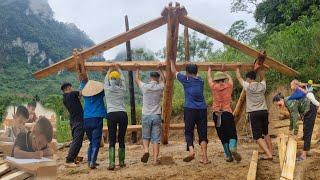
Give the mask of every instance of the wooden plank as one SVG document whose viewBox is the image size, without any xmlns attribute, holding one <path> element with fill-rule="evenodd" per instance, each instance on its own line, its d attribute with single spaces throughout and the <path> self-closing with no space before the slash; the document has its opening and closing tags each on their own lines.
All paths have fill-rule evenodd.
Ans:
<svg viewBox="0 0 320 180">
<path fill-rule="evenodd" d="M 241 113 L 243 110 L 245 105 L 246 99 L 246 93 L 244 89 L 241 92 L 240 96 L 238 100 L 235 108 L 233 112 L 234 118 L 235 118 L 235 122 L 236 124 L 238 123 L 240 119 Z"/>
<path fill-rule="evenodd" d="M 5 174 L 10 171 L 11 168 L 10 167 L 7 163 L 0 165 L 0 176 L 1 176 Z"/>
<path fill-rule="evenodd" d="M 24 164 L 17 163 L 8 159 L 6 159 L 7 163 L 11 166 L 23 171 L 27 172 L 35 176 L 36 179 L 56 179 L 57 173 L 57 164 L 55 161 L 45 162 L 32 163 Z"/>
<path fill-rule="evenodd" d="M 294 173 L 296 160 L 297 143 L 293 138 L 289 138 L 288 142 L 287 147 L 285 159 L 282 170 L 281 177 L 286 179 L 293 180 Z"/>
<path fill-rule="evenodd" d="M 159 70 L 158 69 L 157 65 L 161 62 L 157 60 L 153 60 L 151 61 L 135 61 L 131 62 L 125 61 L 121 61 L 117 62 L 120 66 L 122 70 L 129 71 L 136 70 L 136 66 L 134 65 L 138 64 L 141 71 Z M 209 66 L 211 67 L 213 71 L 216 71 L 221 70 L 222 66 L 224 67 L 225 71 L 235 71 L 238 63 L 228 63 L 208 62 L 196 62 L 199 71 L 207 71 Z M 105 70 L 113 65 L 113 62 L 85 62 L 86 70 L 91 71 L 105 71 Z M 241 68 L 240 66 L 241 71 L 245 71 L 252 70 L 253 66 L 252 64 L 246 63 L 241 63 Z M 177 62 L 176 67 L 178 71 L 184 71 L 187 64 L 188 63 L 182 62 Z M 165 62 L 161 64 L 165 65 L 161 68 L 166 70 L 166 62 Z"/>
<path fill-rule="evenodd" d="M 166 81 L 163 98 L 163 104 L 162 106 L 163 110 L 163 114 L 162 112 L 164 122 L 163 124 L 162 143 L 164 144 L 168 144 L 169 132 L 170 123 L 172 110 L 173 85 L 174 83 L 174 74 L 172 74 L 171 67 L 171 63 L 175 64 L 176 60 L 177 52 L 177 47 L 178 37 L 179 25 L 178 16 L 172 7 L 171 8 L 169 4 L 169 8 L 167 20 L 168 20 L 167 27 L 166 51 Z"/>
<path fill-rule="evenodd" d="M 88 58 L 99 54 L 118 45 L 135 38 L 141 35 L 157 28 L 167 23 L 166 17 L 160 17 L 138 26 L 126 32 L 122 33 L 107 40 L 90 48 L 84 50 L 79 53 L 84 59 L 88 59 Z M 71 56 L 58 62 L 48 67 L 38 71 L 33 74 L 37 79 L 43 78 L 55 73 L 59 72 L 59 71 L 71 68 L 73 68 L 75 64 L 73 56 Z"/>
<path fill-rule="evenodd" d="M 190 61 L 190 56 L 189 41 L 189 36 L 188 27 L 185 27 L 184 30 L 184 47 L 185 61 Z"/>
<path fill-rule="evenodd" d="M 262 53 L 228 36 L 223 33 L 216 30 L 202 23 L 196 21 L 187 16 L 181 15 L 180 14 L 179 19 L 180 23 L 192 29 L 201 33 L 217 40 L 232 47 L 237 49 L 246 54 L 252 57 L 256 58 L 260 55 L 262 55 Z M 297 76 L 299 73 L 293 69 L 279 62 L 268 56 L 267 56 L 264 63 L 281 73 L 292 76 Z"/>
<path fill-rule="evenodd" d="M 256 178 L 257 167 L 258 159 L 258 151 L 256 150 L 254 150 L 252 156 L 252 158 L 250 164 L 249 170 L 247 176 L 247 180 L 255 180 Z"/>
<path fill-rule="evenodd" d="M 185 126 L 185 124 L 183 123 L 176 123 L 174 124 L 170 124 L 170 130 L 183 130 Z M 127 132 L 136 131 L 141 131 L 142 127 L 141 125 L 128 125 L 127 130 Z M 212 128 L 215 127 L 214 122 L 208 122 L 208 128 Z M 103 132 L 106 133 L 108 132 L 108 127 L 106 126 L 103 127 Z"/>
<path fill-rule="evenodd" d="M 15 172 L 11 174 L 1 177 L 1 180 L 22 180 L 28 178 L 32 176 L 31 174 L 23 171 L 19 171 Z"/>
<path fill-rule="evenodd" d="M 279 134 L 278 137 L 278 142 L 277 140 L 278 147 L 279 159 L 280 167 L 282 170 L 283 166 L 283 165 L 285 157 L 287 146 L 288 137 L 284 137 L 286 136 L 283 134 Z"/>
<path fill-rule="evenodd" d="M 6 156 L 11 156 L 12 151 L 14 142 L 7 142 L 1 141 L 0 144 L 0 152 L 1 152 Z"/>
</svg>

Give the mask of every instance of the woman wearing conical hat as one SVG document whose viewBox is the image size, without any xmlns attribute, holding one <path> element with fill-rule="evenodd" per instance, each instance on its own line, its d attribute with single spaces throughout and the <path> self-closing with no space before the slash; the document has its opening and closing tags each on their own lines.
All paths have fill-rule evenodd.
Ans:
<svg viewBox="0 0 320 180">
<path fill-rule="evenodd" d="M 231 107 L 231 98 L 233 86 L 233 81 L 230 75 L 224 72 L 218 71 L 214 74 L 214 78 L 212 80 L 211 73 L 211 67 L 209 67 L 208 72 L 208 82 L 212 93 L 213 99 L 213 119 L 215 123 L 216 130 L 223 147 L 227 162 L 232 162 L 235 158 L 236 162 L 241 161 L 241 156 L 237 152 L 237 133 L 233 115 Z"/>
<path fill-rule="evenodd" d="M 87 154 L 88 156 L 88 165 L 90 169 L 95 169 L 98 164 L 96 162 L 100 146 L 100 142 L 102 137 L 103 121 L 107 114 L 104 102 L 104 95 L 105 97 L 103 83 L 96 81 L 90 80 L 84 79 L 86 80 L 81 80 L 80 87 L 82 94 L 84 98 L 84 128 L 90 142 Z"/>
<path fill-rule="evenodd" d="M 105 78 L 105 82 L 104 86 L 105 90 L 106 102 L 108 108 L 107 112 L 109 139 L 109 165 L 108 170 L 115 170 L 115 147 L 116 141 L 118 138 L 119 146 L 118 152 L 119 160 L 119 167 L 125 167 L 125 138 L 128 122 L 128 117 L 126 111 L 124 99 L 126 91 L 125 81 L 121 69 L 117 63 L 114 68 L 109 68 L 108 72 Z M 118 133 L 116 132 L 118 128 Z"/>
</svg>

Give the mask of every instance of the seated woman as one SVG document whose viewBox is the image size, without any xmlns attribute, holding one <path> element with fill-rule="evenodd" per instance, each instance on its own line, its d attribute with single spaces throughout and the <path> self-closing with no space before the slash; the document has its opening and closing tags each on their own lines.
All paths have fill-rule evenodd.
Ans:
<svg viewBox="0 0 320 180">
<path fill-rule="evenodd" d="M 46 118 L 45 117 L 41 117 L 36 123 L 32 130 L 33 131 L 19 133 L 14 143 L 12 154 L 11 156 L 16 158 L 23 159 L 40 159 L 43 157 L 49 157 L 53 155 L 53 151 L 49 148 L 48 144 L 52 141 L 53 135 L 53 128 L 50 121 Z"/>
<path fill-rule="evenodd" d="M 115 145 L 118 138 L 119 146 L 118 154 L 119 158 L 119 167 L 125 167 L 125 137 L 128 123 L 128 119 L 126 111 L 124 99 L 126 90 L 125 81 L 121 70 L 118 64 L 115 64 L 116 69 L 112 68 L 109 68 L 108 72 L 105 78 L 105 82 L 104 86 L 107 108 L 108 106 L 107 112 L 109 139 L 109 165 L 108 170 L 115 170 Z M 117 126 L 118 128 L 118 134 L 117 131 Z"/>
<path fill-rule="evenodd" d="M 29 114 L 27 108 L 23 106 L 18 106 L 17 109 L 16 113 L 13 116 L 13 122 L 12 126 L 8 127 L 4 133 L 0 137 L 0 141 L 10 142 L 14 142 L 18 134 L 22 132 L 27 132 L 27 130 L 25 126 L 25 122 L 28 120 L 29 116 Z"/>
</svg>

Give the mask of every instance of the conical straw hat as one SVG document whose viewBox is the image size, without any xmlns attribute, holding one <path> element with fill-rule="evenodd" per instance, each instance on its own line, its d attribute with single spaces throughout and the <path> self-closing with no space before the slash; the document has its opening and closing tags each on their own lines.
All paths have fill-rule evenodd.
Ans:
<svg viewBox="0 0 320 180">
<path fill-rule="evenodd" d="M 104 90 L 104 86 L 103 83 L 97 81 L 91 80 L 89 80 L 85 86 L 82 91 L 82 95 L 85 96 L 93 96 L 98 94 Z"/>
</svg>

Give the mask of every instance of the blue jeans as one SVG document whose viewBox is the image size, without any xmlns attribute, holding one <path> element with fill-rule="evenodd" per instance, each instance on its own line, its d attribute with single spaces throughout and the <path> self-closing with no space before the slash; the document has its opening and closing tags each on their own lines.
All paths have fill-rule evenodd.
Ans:
<svg viewBox="0 0 320 180">
<path fill-rule="evenodd" d="M 96 162 L 98 153 L 99 152 L 101 137 L 102 139 L 103 120 L 103 118 L 102 117 L 99 117 L 95 118 L 88 118 L 84 119 L 84 128 L 90 142 L 89 147 L 87 152 L 88 158 L 88 163 L 91 164 Z"/>
<path fill-rule="evenodd" d="M 161 116 L 159 115 L 143 115 L 142 118 L 142 138 L 145 140 L 151 140 L 152 143 L 156 143 L 158 144 L 160 143 L 161 135 L 161 121 L 162 123 Z"/>
</svg>

